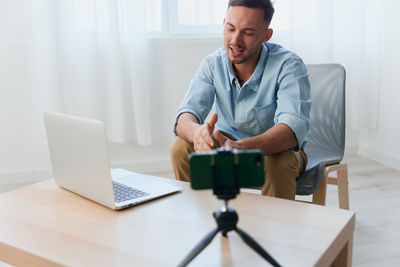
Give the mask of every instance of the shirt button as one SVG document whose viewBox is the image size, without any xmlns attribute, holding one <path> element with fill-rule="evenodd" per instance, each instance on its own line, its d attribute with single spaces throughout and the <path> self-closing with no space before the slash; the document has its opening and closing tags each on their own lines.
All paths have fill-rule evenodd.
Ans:
<svg viewBox="0 0 400 267">
<path fill-rule="evenodd" d="M 240 101 L 239 106 L 243 106 L 243 102 L 241 102 Z"/>
<path fill-rule="evenodd" d="M 233 83 L 236 84 L 236 79 L 234 79 Z"/>
<path fill-rule="evenodd" d="M 243 129 L 244 127 L 243 123 L 242 125 L 241 123 L 240 128 Z"/>
</svg>

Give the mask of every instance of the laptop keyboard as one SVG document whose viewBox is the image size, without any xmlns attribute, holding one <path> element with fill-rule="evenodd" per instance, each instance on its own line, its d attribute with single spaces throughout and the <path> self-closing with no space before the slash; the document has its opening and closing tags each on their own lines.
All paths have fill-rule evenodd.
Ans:
<svg viewBox="0 0 400 267">
<path fill-rule="evenodd" d="M 113 181 L 114 197 L 115 195 L 115 202 L 121 202 L 133 199 L 144 196 L 149 195 L 148 193 L 144 192 L 134 188 L 118 183 Z"/>
</svg>

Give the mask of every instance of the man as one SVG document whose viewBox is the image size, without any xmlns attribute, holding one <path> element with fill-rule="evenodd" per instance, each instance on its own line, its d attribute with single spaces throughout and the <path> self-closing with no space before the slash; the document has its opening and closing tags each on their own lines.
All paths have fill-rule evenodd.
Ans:
<svg viewBox="0 0 400 267">
<path fill-rule="evenodd" d="M 307 158 L 302 149 L 308 128 L 311 100 L 307 69 L 301 59 L 296 55 L 278 45 L 267 43 L 274 31 L 268 27 L 275 11 L 270 0 L 230 0 L 226 17 L 224 21 L 224 46 L 205 58 L 201 64 L 195 77 L 192 81 L 178 112 L 174 130 L 178 136 L 171 148 L 171 159 L 176 179 L 189 182 L 188 154 L 192 152 L 205 152 L 219 146 L 224 146 L 236 149 L 260 149 L 265 156 L 265 182 L 261 194 L 294 200 L 296 189 L 296 179 L 305 169 Z M 205 120 L 216 98 L 216 112 L 207 122 Z"/>
</svg>

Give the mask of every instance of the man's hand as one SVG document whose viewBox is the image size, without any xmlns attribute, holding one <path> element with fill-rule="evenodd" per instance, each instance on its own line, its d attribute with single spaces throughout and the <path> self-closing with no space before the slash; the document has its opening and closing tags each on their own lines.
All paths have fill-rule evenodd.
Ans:
<svg viewBox="0 0 400 267">
<path fill-rule="evenodd" d="M 196 152 L 205 152 L 210 151 L 214 147 L 215 143 L 212 137 L 212 134 L 214 130 L 215 126 L 216 123 L 218 119 L 218 114 L 214 113 L 211 118 L 200 127 L 198 129 L 195 133 L 194 136 L 193 140 L 194 148 Z"/>
<path fill-rule="evenodd" d="M 288 125 L 282 124 L 278 124 L 273 127 L 267 131 L 260 135 L 236 141 L 230 139 L 225 136 L 217 130 L 214 133 L 214 137 L 219 143 L 221 147 L 228 147 L 234 149 L 242 150 L 249 149 L 258 149 L 262 151 L 264 155 L 270 155 L 293 148 L 297 145 L 297 140 L 294 133 Z"/>
<path fill-rule="evenodd" d="M 214 133 L 214 136 L 215 138 L 219 143 L 221 147 L 228 147 L 234 149 L 241 149 L 240 147 L 240 143 L 230 139 L 222 134 L 220 131 L 216 130 Z"/>
</svg>

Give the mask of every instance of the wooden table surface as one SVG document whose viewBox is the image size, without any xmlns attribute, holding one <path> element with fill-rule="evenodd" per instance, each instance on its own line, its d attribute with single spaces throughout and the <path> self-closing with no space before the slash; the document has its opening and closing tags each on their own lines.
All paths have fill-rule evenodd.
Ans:
<svg viewBox="0 0 400 267">
<path fill-rule="evenodd" d="M 114 211 L 59 187 L 52 179 L 5 193 L 0 194 L 0 260 L 13 265 L 32 266 L 54 266 L 58 265 L 79 266 L 176 266 L 197 243 L 210 231 L 217 226 L 211 214 L 224 204 L 208 191 L 192 191 L 188 183 L 165 179 L 169 183 L 178 184 L 184 188 L 181 192 L 155 200 L 121 211 Z M 339 266 L 351 266 L 352 245 L 355 217 L 354 212 L 245 193 L 241 194 L 229 203 L 239 214 L 238 226 L 251 236 L 283 266 L 328 266 L 334 263 Z M 236 233 L 230 232 L 227 239 L 218 234 L 210 245 L 192 261 L 191 266 L 265 266 L 265 261 L 244 243 Z"/>
</svg>

